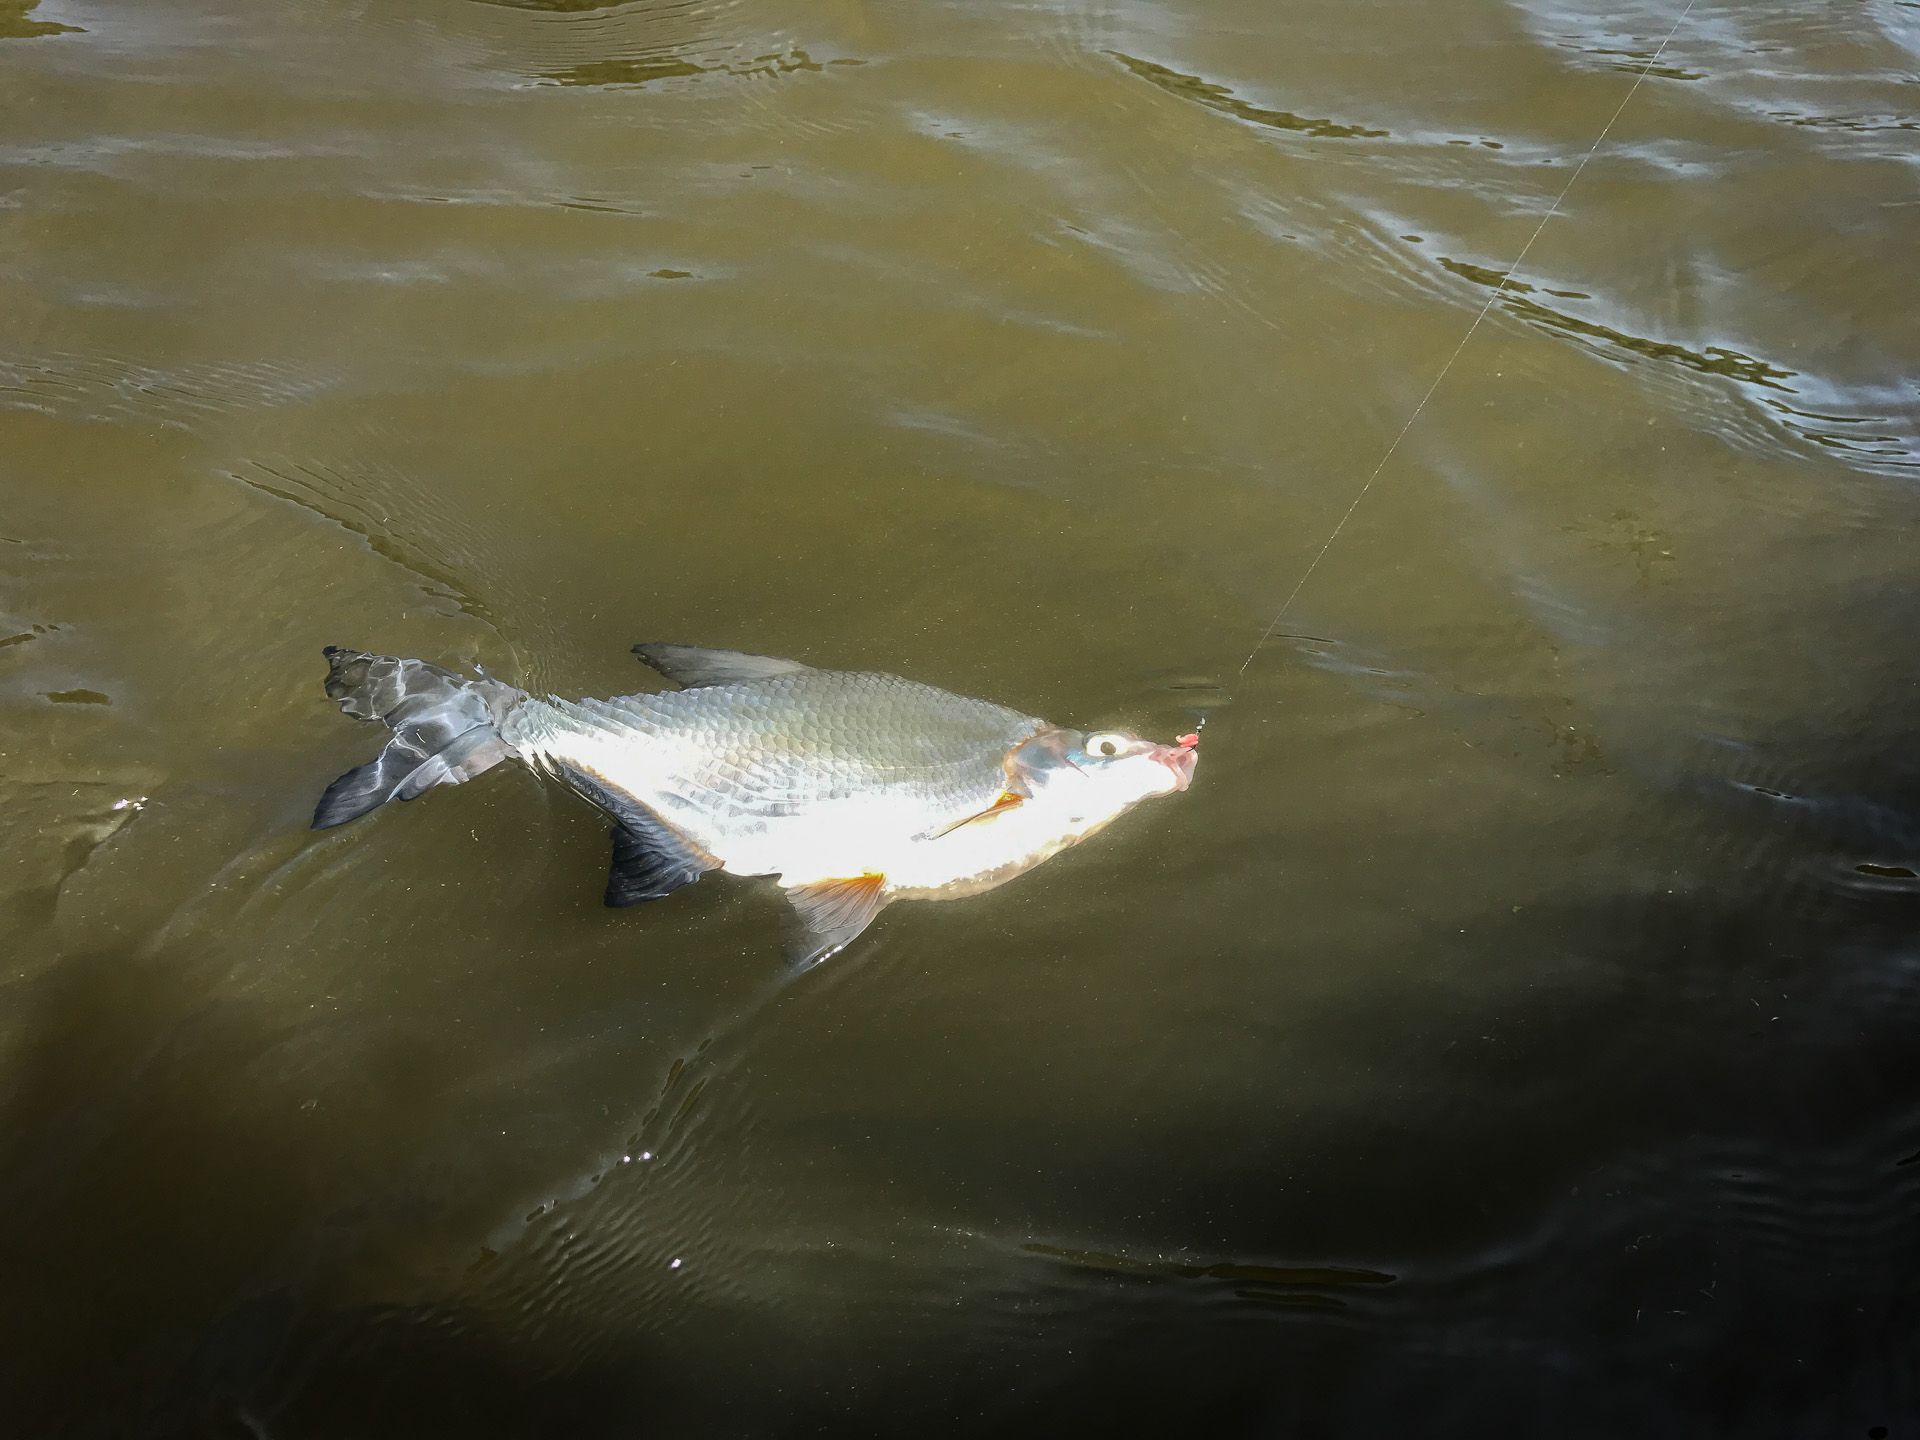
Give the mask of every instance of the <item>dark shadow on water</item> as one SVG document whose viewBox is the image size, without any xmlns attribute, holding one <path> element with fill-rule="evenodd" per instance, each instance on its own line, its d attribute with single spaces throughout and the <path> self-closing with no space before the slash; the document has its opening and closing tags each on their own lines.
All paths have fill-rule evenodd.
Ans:
<svg viewBox="0 0 1920 1440">
<path fill-rule="evenodd" d="M 1672 783 L 1705 800 L 1692 889 L 1599 890 L 1490 916 L 1472 938 L 1432 937 L 1416 973 L 1351 1000 L 1383 1055 L 1412 1054 L 1423 1087 L 1342 1119 L 1306 1116 L 1279 1162 L 1260 1114 L 1169 1159 L 1161 1147 L 1122 1148 L 1065 1176 L 1043 1211 L 1005 1220 L 1006 1264 L 953 1274 L 911 1254 L 861 1268 L 826 1256 L 782 1315 L 720 1289 L 672 1314 L 702 1327 L 697 1372 L 630 1288 L 529 1264 L 538 1297 L 578 1296 L 556 1324 L 510 1288 L 472 1293 L 452 1274 L 388 1292 L 340 1278 L 385 1230 L 442 1231 L 434 1211 L 408 1211 L 404 1184 L 376 1185 L 358 1209 L 328 1179 L 353 1137 L 316 1143 L 250 1075 L 264 1020 L 205 976 L 187 949 L 73 954 L 16 994 L 19 1054 L 0 1102 L 0 1289 L 0 1406 L 13 1434 L 93 1437 L 347 1437 L 1064 1432 L 1366 1435 L 1791 1436 L 1898 1423 L 1920 1411 L 1910 1358 L 1920 1344 L 1920 989 L 1914 984 L 1914 888 L 1900 875 L 1815 887 L 1783 878 L 1815 847 L 1891 869 L 1912 858 L 1894 818 L 1920 814 L 1920 773 L 1885 763 L 1905 726 L 1888 705 L 1884 731 L 1779 744 L 1765 756 L 1707 748 Z M 858 990 L 851 965 L 769 983 L 666 1077 L 653 1112 L 669 1130 L 716 1072 L 738 1086 L 781 1084 L 782 1074 L 739 1062 L 749 1018 Z M 1466 977 L 1483 965 L 1526 973 L 1527 999 L 1496 1006 Z M 981 1152 L 990 1162 L 1028 1169 L 1045 1155 L 1011 1137 Z M 786 1326 L 837 1334 L 813 1367 L 784 1353 L 808 1336 Z M 1109 1233 L 1139 1196 L 1159 1202 L 1133 1235 Z M 615 1229 L 631 1218 L 616 1206 L 581 1222 Z"/>
<path fill-rule="evenodd" d="M 40 981 L 14 1033 L 26 1038 L 0 1102 L 0 1287 L 8 1298 L 0 1311 L 0 1432 L 9 1436 L 124 1437 L 631 1434 L 644 1399 L 645 1366 L 629 1363 L 606 1373 L 521 1335 L 491 1332 L 456 1308 L 370 1307 L 338 1298 L 337 1274 L 390 1216 L 329 1212 L 315 1194 L 330 1157 L 299 1153 L 298 1126 L 275 1123 L 234 1086 L 233 1057 L 253 1043 L 244 1009 L 207 1003 L 190 993 L 184 956 L 72 955 Z"/>
</svg>

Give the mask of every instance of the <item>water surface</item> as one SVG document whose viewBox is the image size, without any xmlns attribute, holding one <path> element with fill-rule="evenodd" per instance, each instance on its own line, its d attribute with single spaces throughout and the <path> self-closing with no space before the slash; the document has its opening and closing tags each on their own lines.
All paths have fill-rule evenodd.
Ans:
<svg viewBox="0 0 1920 1440">
<path fill-rule="evenodd" d="M 1679 6 L 1547 0 L 1023 3 L 481 0 L 0 2 L 0 1068 L 0 1401 L 9 1434 L 277 1436 L 1001 1433 L 1021 1424 L 1296 1435 L 1903 1436 L 1920 1423 L 1920 763 L 1913 756 L 1920 502 L 1920 7 L 1698 1 L 1662 51 Z M 304 828 L 316 795 L 373 744 L 320 695 L 325 643 L 476 664 L 528 688 L 604 696 L 638 687 L 633 641 L 689 640 L 910 675 L 1058 718 L 1176 733 L 1209 714 L 1196 786 L 986 898 L 894 908 L 857 948 L 797 985 L 780 985 L 778 907 L 763 885 L 717 880 L 637 911 L 603 910 L 604 824 L 580 804 L 513 771 L 321 836 Z M 1238 669 L 1483 308 L 1478 327 L 1269 642 Z M 1567 179 L 1645 72 L 1577 184 Z"/>
</svg>

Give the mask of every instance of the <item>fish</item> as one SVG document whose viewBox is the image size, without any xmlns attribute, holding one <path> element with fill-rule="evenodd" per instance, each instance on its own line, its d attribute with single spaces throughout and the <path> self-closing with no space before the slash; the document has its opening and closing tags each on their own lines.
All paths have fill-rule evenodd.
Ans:
<svg viewBox="0 0 1920 1440">
<path fill-rule="evenodd" d="M 633 653 L 676 689 L 572 700 L 535 695 L 479 671 L 469 676 L 432 663 L 328 646 L 326 692 L 350 718 L 385 724 L 392 734 L 377 757 L 334 780 L 315 807 L 313 829 L 329 829 L 440 786 L 461 784 L 511 759 L 565 785 L 612 820 L 612 856 L 604 903 L 618 907 L 661 899 L 713 872 L 777 879 L 794 916 L 789 958 L 803 970 L 843 950 L 894 900 L 963 898 L 993 889 L 1101 830 L 1144 800 L 1187 790 L 1197 765 L 1197 733 L 1162 744 L 1123 730 L 1082 730 L 884 672 L 820 669 L 793 660 L 683 644 L 641 643 Z"/>
</svg>

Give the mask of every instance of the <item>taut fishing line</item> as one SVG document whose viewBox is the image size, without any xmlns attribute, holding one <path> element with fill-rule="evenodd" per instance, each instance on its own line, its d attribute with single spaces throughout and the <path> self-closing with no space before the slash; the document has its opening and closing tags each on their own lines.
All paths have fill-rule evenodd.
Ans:
<svg viewBox="0 0 1920 1440">
<path fill-rule="evenodd" d="M 1274 634 L 1310 578 L 1326 556 L 1491 309 L 1520 268 L 1532 248 L 1614 126 L 1691 11 L 1696 0 L 1689 0 L 1658 48 L 1636 74 L 1634 81 L 1533 231 L 1515 259 L 1492 290 L 1440 370 L 1358 491 L 1275 615 L 1241 663 L 1235 677 L 1235 684 L 1242 680 L 1254 659 Z M 1196 728 L 1203 728 L 1206 717 L 1202 717 Z"/>
</svg>

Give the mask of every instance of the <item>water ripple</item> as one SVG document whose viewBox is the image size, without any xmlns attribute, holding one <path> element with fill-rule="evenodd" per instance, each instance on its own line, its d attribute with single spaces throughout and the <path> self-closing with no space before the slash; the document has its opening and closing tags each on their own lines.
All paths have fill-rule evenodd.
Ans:
<svg viewBox="0 0 1920 1440">
<path fill-rule="evenodd" d="M 657 3 L 653 0 L 607 6 L 580 6 L 569 2 L 520 4 L 510 0 L 485 0 L 457 29 L 482 47 L 475 60 L 536 83 L 562 86 L 644 88 L 662 83 L 712 77 L 751 81 L 821 73 L 832 67 L 861 65 L 862 60 L 787 34 L 787 25 L 748 0 L 698 0 L 694 3 Z"/>
<path fill-rule="evenodd" d="M 435 557 L 474 539 L 473 522 L 442 491 L 413 482 L 404 472 L 378 464 L 339 468 L 317 460 L 278 459 L 245 461 L 227 471 L 229 478 L 261 494 L 298 507 L 361 539 L 372 551 L 416 576 L 426 594 L 480 620 L 504 640 L 496 613 L 456 565 Z M 433 535 L 432 542 L 409 537 Z"/>
<path fill-rule="evenodd" d="M 265 359 L 153 365 L 96 353 L 56 352 L 27 358 L 0 358 L 0 406 L 48 415 L 109 422 L 138 420 L 188 429 L 205 416 L 305 403 L 344 384 L 344 371 L 307 362 Z"/>
<path fill-rule="evenodd" d="M 1896 471 L 1920 469 L 1920 388 L 1898 383 L 1876 387 L 1869 393 L 1805 374 L 1724 344 L 1687 345 L 1639 334 L 1578 315 L 1536 297 L 1544 295 L 1579 301 L 1595 299 L 1579 290 L 1542 288 L 1492 267 L 1442 256 L 1437 261 L 1443 271 L 1496 293 L 1496 305 L 1523 322 L 1569 340 L 1616 362 L 1648 361 L 1731 382 L 1789 434 L 1831 451 L 1860 469 Z M 1780 398 L 1791 395 L 1816 408 L 1805 410 Z M 1844 413 L 1856 404 L 1862 413 Z"/>
<path fill-rule="evenodd" d="M 1385 138 L 1391 133 L 1384 129 L 1298 115 L 1287 111 L 1258 106 L 1235 96 L 1228 87 L 1152 62 L 1115 51 L 1109 54 L 1130 73 L 1170 94 L 1241 121 L 1259 127 L 1330 139 Z"/>
</svg>

